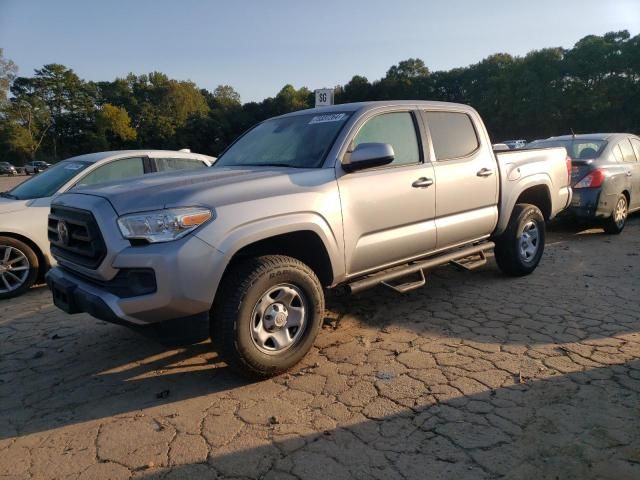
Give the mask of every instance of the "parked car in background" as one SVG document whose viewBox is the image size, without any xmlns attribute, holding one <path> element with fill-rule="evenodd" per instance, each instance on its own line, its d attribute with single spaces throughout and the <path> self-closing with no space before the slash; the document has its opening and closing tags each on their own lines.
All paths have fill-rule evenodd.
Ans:
<svg viewBox="0 0 640 480">
<path fill-rule="evenodd" d="M 85 186 L 119 182 L 153 173 L 198 169 L 210 166 L 216 158 L 198 154 L 169 151 L 137 151 L 133 150 L 95 153 L 75 157 L 59 162 L 36 176 L 18 185 L 8 192 L 0 193 L 0 299 L 14 297 L 24 292 L 37 280 L 42 278 L 45 271 L 54 262 L 51 257 L 47 235 L 47 218 L 53 196 Z"/>
<path fill-rule="evenodd" d="M 30 175 L 35 174 L 41 172 L 45 170 L 52 165 L 48 163 L 43 161 L 32 161 L 25 164 L 24 169 L 26 175 Z"/>
<path fill-rule="evenodd" d="M 526 140 L 522 139 L 519 139 L 515 140 L 506 140 L 498 143 L 507 145 L 511 150 L 524 148 L 527 144 Z"/>
<path fill-rule="evenodd" d="M 18 174 L 16 167 L 8 162 L 0 162 L 0 174 L 13 176 Z"/>
<path fill-rule="evenodd" d="M 181 318 L 184 323 L 210 315 L 212 338 L 227 363 L 255 376 L 271 376 L 292 367 L 310 350 L 324 318 L 324 288 L 342 285 L 354 293 L 382 284 L 402 293 L 425 285 L 424 271 L 451 262 L 472 270 L 486 263 L 486 253 L 493 250 L 499 267 L 508 275 L 527 275 L 535 270 L 544 252 L 545 224 L 571 202 L 570 168 L 564 148 L 494 153 L 485 127 L 478 113 L 466 105 L 418 101 L 389 101 L 344 104 L 296 112 L 264 121 L 239 138 L 207 172 L 187 173 L 174 177 L 156 176 L 138 184 L 128 182 L 115 186 L 95 186 L 57 196 L 51 207 L 49 236 L 52 251 L 59 264 L 46 275 L 56 305 L 69 313 L 86 312 L 110 322 L 141 325 Z"/>
<path fill-rule="evenodd" d="M 559 136 L 532 142 L 526 148 L 564 147 L 572 160 L 572 175 L 573 199 L 570 207 L 564 214 L 588 221 L 594 224 L 603 225 L 606 232 L 616 234 L 622 231 L 629 213 L 640 210 L 640 138 L 634 135 L 618 133 L 610 134 L 590 134 Z"/>
</svg>

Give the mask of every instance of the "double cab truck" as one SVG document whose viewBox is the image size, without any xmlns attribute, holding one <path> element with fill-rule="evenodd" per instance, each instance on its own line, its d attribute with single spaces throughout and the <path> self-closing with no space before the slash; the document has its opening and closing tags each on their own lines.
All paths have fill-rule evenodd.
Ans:
<svg viewBox="0 0 640 480">
<path fill-rule="evenodd" d="M 571 165 L 564 148 L 494 153 L 486 128 L 476 110 L 464 105 L 421 101 L 388 101 L 337 105 L 295 112 L 259 123 L 234 142 L 209 169 L 76 189 L 55 198 L 48 221 L 50 248 L 58 263 L 46 276 L 56 305 L 68 313 L 87 312 L 97 318 L 121 324 L 137 326 L 178 319 L 185 322 L 208 315 L 213 343 L 229 365 L 261 378 L 281 373 L 296 364 L 310 349 L 323 321 L 325 290 L 341 286 L 355 293 L 382 283 L 402 293 L 423 285 L 425 271 L 450 262 L 471 269 L 484 264 L 492 250 L 500 270 L 515 277 L 532 273 L 540 262 L 545 244 L 545 221 L 569 206 Z"/>
</svg>

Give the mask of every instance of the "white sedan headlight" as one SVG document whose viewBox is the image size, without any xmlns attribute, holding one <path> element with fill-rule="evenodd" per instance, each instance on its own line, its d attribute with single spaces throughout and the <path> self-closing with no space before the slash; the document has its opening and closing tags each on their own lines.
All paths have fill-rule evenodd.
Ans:
<svg viewBox="0 0 640 480">
<path fill-rule="evenodd" d="M 205 208 L 194 207 L 192 208 L 174 208 L 155 211 L 144 212 L 122 216 L 118 220 L 118 225 L 123 236 L 128 239 L 146 240 L 150 243 L 168 242 L 182 237 L 207 221 L 212 218 L 212 212 Z"/>
</svg>

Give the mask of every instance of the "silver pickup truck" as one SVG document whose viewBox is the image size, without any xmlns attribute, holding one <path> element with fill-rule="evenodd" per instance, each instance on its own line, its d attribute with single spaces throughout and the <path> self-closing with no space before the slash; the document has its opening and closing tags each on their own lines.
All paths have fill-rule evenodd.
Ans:
<svg viewBox="0 0 640 480">
<path fill-rule="evenodd" d="M 469 269 L 485 264 L 487 253 L 493 250 L 499 267 L 510 276 L 531 274 L 544 254 L 545 222 L 569 205 L 571 165 L 563 148 L 495 153 L 478 112 L 465 105 L 417 101 L 388 101 L 338 105 L 292 113 L 264 121 L 247 132 L 227 149 L 212 168 L 202 171 L 159 175 L 130 182 L 83 188 L 57 197 L 52 206 L 48 226 L 52 252 L 59 264 L 46 277 L 56 305 L 69 313 L 87 312 L 100 319 L 135 326 L 208 314 L 213 342 L 229 364 L 255 376 L 275 375 L 293 366 L 308 352 L 322 324 L 324 308 L 324 289 L 343 286 L 354 293 L 381 284 L 402 292 L 424 285 L 424 271 L 451 262 Z"/>
</svg>

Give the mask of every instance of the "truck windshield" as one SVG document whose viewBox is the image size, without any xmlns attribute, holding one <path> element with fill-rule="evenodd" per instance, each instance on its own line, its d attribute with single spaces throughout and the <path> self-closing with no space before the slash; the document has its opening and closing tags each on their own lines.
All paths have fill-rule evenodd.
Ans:
<svg viewBox="0 0 640 480">
<path fill-rule="evenodd" d="M 300 168 L 317 168 L 321 166 L 340 131 L 348 119 L 350 114 L 345 112 L 327 114 L 304 114 L 272 119 L 259 124 L 243 136 L 226 150 L 214 165 L 214 167 L 246 166 L 278 166 Z"/>
<path fill-rule="evenodd" d="M 527 145 L 527 148 L 540 148 L 563 147 L 567 150 L 567 154 L 574 160 L 583 159 L 596 159 L 602 152 L 608 143 L 604 140 L 590 139 L 577 139 L 563 140 L 558 139 L 554 140 L 537 140 L 532 142 Z"/>
<path fill-rule="evenodd" d="M 84 162 L 69 160 L 59 163 L 49 168 L 30 179 L 18 185 L 8 192 L 12 198 L 23 200 L 48 197 L 53 195 L 66 183 L 83 170 L 90 166 L 91 162 Z"/>
</svg>

